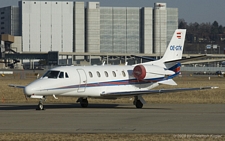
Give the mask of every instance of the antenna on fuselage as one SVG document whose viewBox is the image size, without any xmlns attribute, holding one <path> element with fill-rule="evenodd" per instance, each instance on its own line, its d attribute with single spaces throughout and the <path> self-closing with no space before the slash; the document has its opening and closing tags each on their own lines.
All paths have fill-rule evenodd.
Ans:
<svg viewBox="0 0 225 141">
<path fill-rule="evenodd" d="M 105 64 L 105 61 L 103 61 L 102 66 L 106 65 Z"/>
</svg>

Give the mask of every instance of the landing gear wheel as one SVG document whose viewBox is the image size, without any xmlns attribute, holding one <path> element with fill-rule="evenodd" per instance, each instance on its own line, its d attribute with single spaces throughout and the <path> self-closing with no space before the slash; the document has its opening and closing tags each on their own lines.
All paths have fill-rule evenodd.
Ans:
<svg viewBox="0 0 225 141">
<path fill-rule="evenodd" d="M 36 109 L 37 110 L 44 110 L 44 105 L 41 103 L 39 103 Z"/>
<path fill-rule="evenodd" d="M 86 99 L 82 99 L 82 101 L 80 103 L 81 107 L 85 108 L 88 107 L 88 100 Z"/>
<path fill-rule="evenodd" d="M 143 107 L 143 103 L 139 100 L 137 100 L 135 104 L 136 108 L 142 108 Z"/>
</svg>

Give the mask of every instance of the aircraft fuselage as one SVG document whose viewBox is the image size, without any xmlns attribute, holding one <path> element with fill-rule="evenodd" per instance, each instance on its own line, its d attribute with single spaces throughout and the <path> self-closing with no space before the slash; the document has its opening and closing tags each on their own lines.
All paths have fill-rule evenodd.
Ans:
<svg viewBox="0 0 225 141">
<path fill-rule="evenodd" d="M 59 67 L 49 70 L 47 73 L 52 72 L 53 76 L 46 76 L 46 74 L 44 76 L 25 87 L 24 92 L 27 95 L 40 95 L 38 96 L 46 95 L 44 96 L 53 95 L 69 96 L 86 97 L 100 97 L 102 93 L 110 92 L 146 90 L 154 88 L 159 85 L 151 85 L 165 78 L 165 74 L 149 73 L 147 79 L 142 80 L 138 80 L 133 76 L 133 72 L 134 66 L 81 66 L 83 67 L 77 66 L 67 66 L 65 67 Z"/>
</svg>

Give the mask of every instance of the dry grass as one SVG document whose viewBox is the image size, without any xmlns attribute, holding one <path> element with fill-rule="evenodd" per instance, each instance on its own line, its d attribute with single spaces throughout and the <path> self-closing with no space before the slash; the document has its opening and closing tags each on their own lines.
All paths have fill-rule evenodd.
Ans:
<svg viewBox="0 0 225 141">
<path fill-rule="evenodd" d="M 29 134 L 9 133 L 7 134 L 0 134 L 0 140 L 9 141 L 13 141 L 17 140 L 28 141 L 32 140 L 39 141 L 70 141 L 74 140 L 79 141 L 95 141 L 93 140 L 102 141 L 151 141 L 159 141 L 157 140 L 164 141 L 172 140 L 175 141 L 181 141 L 179 140 L 186 141 L 210 141 L 212 140 L 221 141 L 225 140 L 225 137 L 221 135 L 172 135 L 163 135 L 141 134 L 51 134 L 51 136 L 49 136 L 50 134 L 33 133 Z"/>
<path fill-rule="evenodd" d="M 217 103 L 225 103 L 225 94 L 224 96 L 225 90 L 225 78 L 221 77 L 217 77 L 215 76 L 210 78 L 210 80 L 206 77 L 193 77 L 183 76 L 185 77 L 181 77 L 175 78 L 175 81 L 179 84 L 176 86 L 172 86 L 162 85 L 156 88 L 158 89 L 185 88 L 191 87 L 212 86 L 217 86 L 220 88 L 218 89 L 198 91 L 191 91 L 172 93 L 168 93 L 160 95 L 145 95 L 144 98 L 148 103 L 204 103 L 208 103 L 212 104 Z M 1 102 L 10 103 L 20 103 L 33 102 L 37 102 L 36 98 L 35 100 L 31 99 L 26 100 L 23 94 L 23 90 L 21 89 L 8 87 L 8 84 L 13 84 L 26 85 L 36 79 L 34 75 L 31 74 L 27 75 L 25 79 L 23 79 L 22 80 L 20 76 L 9 76 L 1 77 L 0 80 L 0 96 Z M 121 98 L 123 99 L 113 100 L 107 100 L 89 99 L 90 104 L 91 103 L 132 103 L 132 101 L 128 98 Z M 48 97 L 48 98 L 47 102 L 52 103 L 56 102 L 57 103 L 74 103 L 77 99 L 78 98 L 65 97 L 61 97 L 60 96 L 58 100 L 56 100 L 52 97 Z"/>
</svg>

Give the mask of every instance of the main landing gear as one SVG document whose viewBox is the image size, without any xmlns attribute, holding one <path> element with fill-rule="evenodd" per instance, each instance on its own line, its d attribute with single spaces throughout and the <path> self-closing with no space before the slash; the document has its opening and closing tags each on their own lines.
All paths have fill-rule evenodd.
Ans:
<svg viewBox="0 0 225 141">
<path fill-rule="evenodd" d="M 44 110 L 44 107 L 43 102 L 47 99 L 44 97 L 42 98 L 41 98 L 37 106 L 36 110 Z"/>
<path fill-rule="evenodd" d="M 80 102 L 81 107 L 85 108 L 88 107 L 88 102 L 87 98 L 83 98 L 82 97 L 78 98 L 77 102 Z"/>
<path fill-rule="evenodd" d="M 143 103 L 144 105 L 145 103 L 144 99 L 140 96 L 135 96 L 134 99 L 133 103 L 136 107 L 137 108 L 142 108 L 143 107 Z"/>
</svg>

